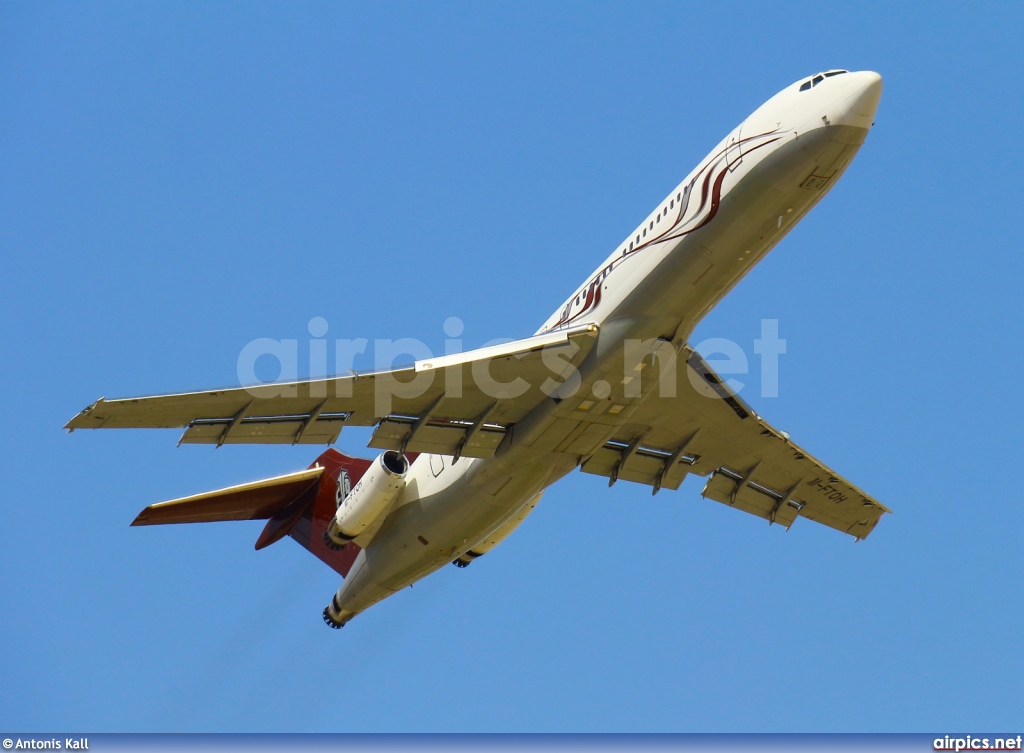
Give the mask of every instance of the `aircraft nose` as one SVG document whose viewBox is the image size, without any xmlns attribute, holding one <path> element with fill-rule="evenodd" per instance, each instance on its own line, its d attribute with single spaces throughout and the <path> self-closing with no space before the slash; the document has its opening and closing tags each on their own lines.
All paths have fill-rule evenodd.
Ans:
<svg viewBox="0 0 1024 753">
<path fill-rule="evenodd" d="M 882 78 L 879 74 L 872 71 L 864 71 L 851 74 L 852 79 L 846 83 L 845 89 L 849 92 L 845 97 L 845 101 L 841 103 L 841 108 L 845 111 L 838 119 L 841 124 L 870 128 L 880 100 L 882 89 Z"/>
</svg>

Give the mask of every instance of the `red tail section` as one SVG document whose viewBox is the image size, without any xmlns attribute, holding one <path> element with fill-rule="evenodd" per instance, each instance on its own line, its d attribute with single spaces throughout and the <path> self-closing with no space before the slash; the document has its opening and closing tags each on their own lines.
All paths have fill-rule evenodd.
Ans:
<svg viewBox="0 0 1024 753">
<path fill-rule="evenodd" d="M 315 460 L 311 468 L 319 465 L 325 469 L 321 476 L 317 493 L 311 504 L 305 505 L 287 534 L 345 578 L 361 548 L 352 542 L 340 550 L 332 550 L 323 543 L 323 536 L 330 521 L 334 517 L 339 503 L 364 474 L 373 461 L 368 459 L 351 457 L 329 448 Z M 270 520 L 263 534 L 268 535 L 274 520 Z"/>
<path fill-rule="evenodd" d="M 350 543 L 340 550 L 329 549 L 324 543 L 324 534 L 340 503 L 366 472 L 374 460 L 347 456 L 333 449 L 327 449 L 308 468 L 323 467 L 317 484 L 271 517 L 256 543 L 256 549 L 261 549 L 288 535 L 345 578 L 360 550 L 356 544 Z M 418 453 L 406 453 L 410 463 Z"/>
<path fill-rule="evenodd" d="M 345 578 L 360 550 L 356 544 L 350 543 L 342 549 L 331 549 L 324 544 L 324 535 L 340 504 L 376 460 L 347 456 L 333 449 L 327 449 L 307 470 L 151 505 L 143 510 L 131 525 L 137 526 L 182 523 L 264 519 L 268 520 L 254 548 L 262 549 L 289 535 Z M 410 461 L 416 456 L 410 452 L 407 456 Z"/>
</svg>

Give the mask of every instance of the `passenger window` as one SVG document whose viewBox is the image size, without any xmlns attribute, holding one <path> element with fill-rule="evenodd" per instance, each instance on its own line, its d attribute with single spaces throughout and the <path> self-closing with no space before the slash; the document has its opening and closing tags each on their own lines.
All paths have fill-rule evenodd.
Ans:
<svg viewBox="0 0 1024 753">
<path fill-rule="evenodd" d="M 651 229 L 653 230 L 654 223 L 652 220 L 650 223 L 649 229 Z"/>
<path fill-rule="evenodd" d="M 670 204 L 669 209 L 674 208 L 675 199 L 674 201 L 674 199 L 670 201 Z"/>
<path fill-rule="evenodd" d="M 647 229 L 645 228 L 642 233 L 643 237 L 646 237 Z"/>
<path fill-rule="evenodd" d="M 629 250 L 632 250 L 634 245 L 633 242 L 630 242 L 629 246 Z"/>
</svg>

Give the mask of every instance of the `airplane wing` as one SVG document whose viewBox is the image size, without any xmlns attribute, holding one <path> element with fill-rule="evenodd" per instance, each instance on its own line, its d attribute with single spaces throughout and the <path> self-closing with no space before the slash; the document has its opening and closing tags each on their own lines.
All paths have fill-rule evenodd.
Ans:
<svg viewBox="0 0 1024 753">
<path fill-rule="evenodd" d="M 179 443 L 233 444 L 240 443 L 332 444 L 336 441 L 343 426 L 378 426 L 369 446 L 411 452 L 431 452 L 474 457 L 491 457 L 509 426 L 517 421 L 573 373 L 591 349 L 598 333 L 597 325 L 587 324 L 499 345 L 415 362 L 412 366 L 394 370 L 298 382 L 116 400 L 99 399 L 68 422 L 67 430 L 107 428 L 186 428 Z"/>
<path fill-rule="evenodd" d="M 185 427 L 180 443 L 334 443 L 343 426 L 376 426 L 369 447 L 483 458 L 492 456 L 508 429 L 571 375 L 589 353 L 597 338 L 598 325 L 588 324 L 496 346 L 416 362 L 413 366 L 389 371 L 274 385 L 116 400 L 101 399 L 70 420 L 66 429 Z M 534 443 L 534 449 L 579 454 L 584 472 L 651 485 L 656 493 L 662 486 L 676 490 L 688 473 L 709 477 L 702 495 L 789 528 L 799 515 L 863 539 L 888 509 L 772 428 L 732 391 L 692 349 L 685 345 L 677 359 L 675 396 L 662 396 L 658 390 L 616 415 L 614 407 L 578 395 L 562 403 L 559 414 Z"/>
<path fill-rule="evenodd" d="M 611 439 L 584 461 L 582 471 L 609 477 L 612 484 L 618 478 L 651 485 L 655 493 L 663 486 L 676 489 L 688 473 L 709 477 L 702 495 L 789 528 L 798 517 L 805 517 L 863 540 L 886 512 L 891 511 L 791 441 L 787 434 L 775 430 L 729 389 L 700 356 L 687 346 L 683 348 L 676 364 L 676 397 L 650 396 L 632 412 Z"/>
</svg>

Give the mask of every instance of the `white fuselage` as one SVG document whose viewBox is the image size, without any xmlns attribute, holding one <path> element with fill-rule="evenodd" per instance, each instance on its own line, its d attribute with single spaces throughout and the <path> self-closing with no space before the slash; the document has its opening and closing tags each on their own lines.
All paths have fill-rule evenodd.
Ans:
<svg viewBox="0 0 1024 753">
<path fill-rule="evenodd" d="M 881 78 L 873 72 L 832 72 L 801 80 L 773 96 L 738 126 L 620 243 L 577 291 L 544 322 L 540 332 L 592 322 L 601 325 L 598 343 L 580 369 L 584 390 L 596 383 L 619 385 L 614 375 L 623 362 L 622 341 L 626 338 L 661 338 L 681 347 L 699 321 L 792 227 L 828 191 L 856 153 L 870 128 L 881 92 Z M 547 399 L 510 432 L 494 457 L 486 460 L 420 455 L 411 466 L 407 488 L 370 541 L 356 541 L 365 545 L 333 603 L 334 618 L 343 623 L 378 601 L 451 562 L 490 548 L 522 521 L 543 490 L 577 466 L 582 456 L 541 451 L 532 447 L 559 409 L 557 400 Z M 594 437 L 595 449 L 606 439 Z"/>
</svg>

